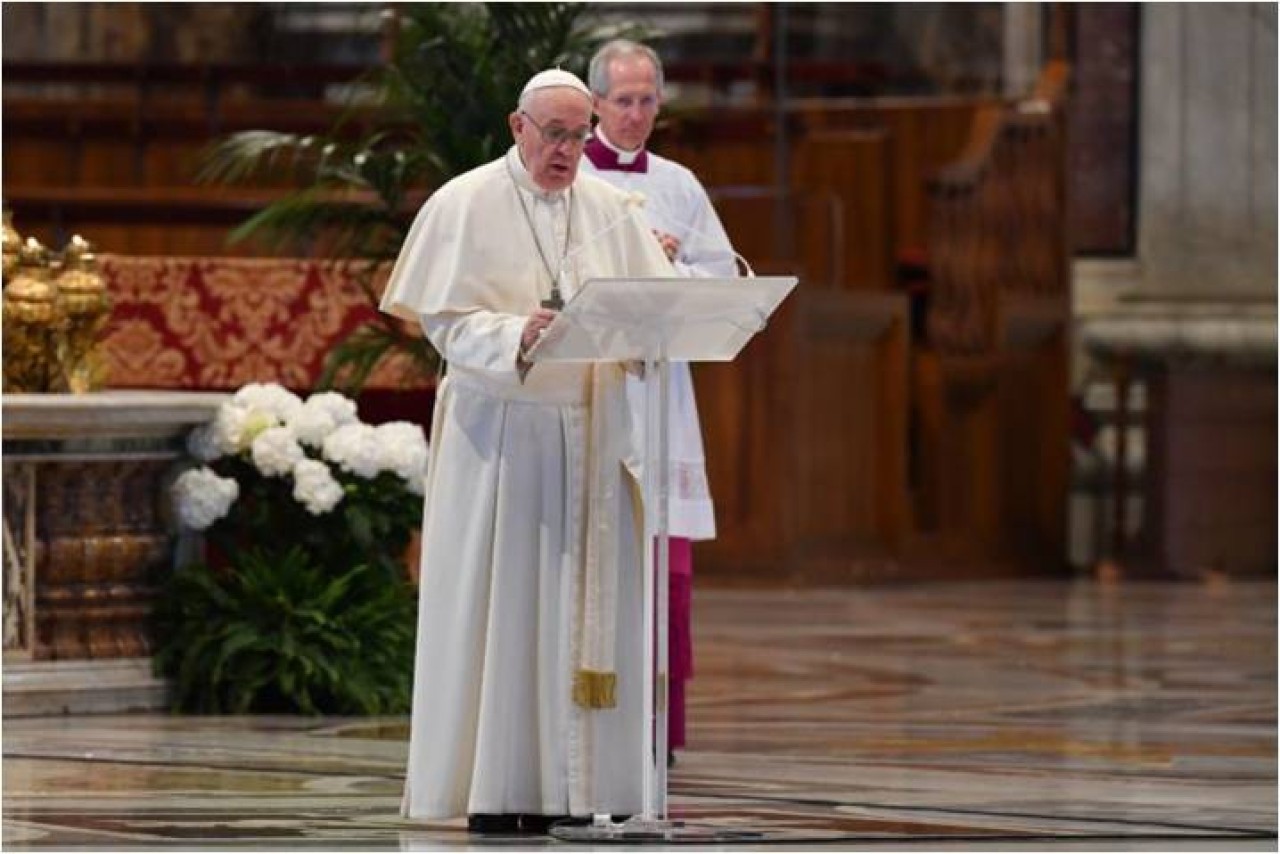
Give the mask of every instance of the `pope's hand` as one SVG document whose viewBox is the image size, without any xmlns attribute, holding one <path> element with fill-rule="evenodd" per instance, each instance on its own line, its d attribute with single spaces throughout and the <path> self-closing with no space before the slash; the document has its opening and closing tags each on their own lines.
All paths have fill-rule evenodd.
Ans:
<svg viewBox="0 0 1280 854">
<path fill-rule="evenodd" d="M 538 340 L 557 315 L 556 311 L 540 308 L 530 315 L 522 331 L 520 347 L 522 353 L 528 352 Z"/>
<path fill-rule="evenodd" d="M 680 250 L 680 241 L 673 235 L 654 229 L 653 231 L 669 260 L 675 260 Z"/>
</svg>

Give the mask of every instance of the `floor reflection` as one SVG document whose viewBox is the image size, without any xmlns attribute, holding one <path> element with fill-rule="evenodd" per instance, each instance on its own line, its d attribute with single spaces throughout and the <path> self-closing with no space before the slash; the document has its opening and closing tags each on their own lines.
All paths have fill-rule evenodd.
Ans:
<svg viewBox="0 0 1280 854">
<path fill-rule="evenodd" d="M 671 773 L 672 815 L 680 820 L 762 832 L 764 843 L 783 846 L 828 842 L 850 847 L 1274 850 L 1276 826 L 1276 588 L 1272 582 L 1103 584 L 1083 581 L 941 584 L 800 591 L 699 589 L 695 594 L 696 676 L 690 687 L 690 746 Z M 4 846 L 11 848 L 422 849 L 564 845 L 544 838 L 475 838 L 460 823 L 409 823 L 398 818 L 405 720 L 127 715 L 5 719 L 4 724 Z"/>
</svg>

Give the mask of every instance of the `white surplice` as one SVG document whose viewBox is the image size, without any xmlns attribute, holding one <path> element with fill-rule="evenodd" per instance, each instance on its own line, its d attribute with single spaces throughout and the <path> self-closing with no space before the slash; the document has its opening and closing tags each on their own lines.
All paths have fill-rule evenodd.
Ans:
<svg viewBox="0 0 1280 854">
<path fill-rule="evenodd" d="M 601 146 L 584 153 L 580 168 L 622 189 L 645 196 L 644 213 L 651 227 L 676 237 L 681 245 L 673 266 L 680 275 L 694 277 L 732 277 L 738 275 L 734 251 L 704 188 L 688 168 L 645 149 L 629 153 L 614 146 L 597 126 L 589 145 Z M 669 377 L 669 534 L 696 540 L 715 538 L 714 508 L 705 469 L 705 455 L 691 372 L 687 362 L 671 362 Z M 645 392 L 643 381 L 628 376 L 628 395 L 637 431 L 643 432 Z"/>
<path fill-rule="evenodd" d="M 673 272 L 632 198 L 584 174 L 566 194 L 538 190 L 512 148 L 505 157 L 458 177 L 434 193 L 416 219 L 387 286 L 382 309 L 418 321 L 449 366 L 436 396 L 424 506 L 418 634 L 410 744 L 402 813 L 409 818 L 442 818 L 478 813 L 638 813 L 642 806 L 640 755 L 643 735 L 641 526 L 638 493 L 625 468 L 640 457 L 632 442 L 622 367 L 539 363 L 521 380 L 515 365 L 522 327 L 552 286 L 547 267 L 567 269 L 564 298 L 593 276 L 671 276 Z M 616 699 L 612 707 L 592 708 L 575 701 L 576 681 L 584 669 L 616 673 Z"/>
</svg>

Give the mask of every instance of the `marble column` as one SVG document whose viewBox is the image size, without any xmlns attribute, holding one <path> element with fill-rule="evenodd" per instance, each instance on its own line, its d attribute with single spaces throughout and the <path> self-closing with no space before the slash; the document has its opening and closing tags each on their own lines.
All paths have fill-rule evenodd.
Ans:
<svg viewBox="0 0 1280 854">
<path fill-rule="evenodd" d="M 1028 98 L 1035 88 L 1043 60 L 1042 38 L 1044 4 L 1021 2 L 1004 3 L 1003 74 L 1003 94 L 1010 98 Z"/>
<path fill-rule="evenodd" d="M 1144 509 L 1139 536 L 1127 545 L 1117 544 L 1122 562 L 1153 573 L 1192 577 L 1208 572 L 1274 574 L 1276 567 L 1276 503 L 1277 91 L 1276 6 L 1267 4 L 1156 3 L 1142 6 L 1138 250 L 1136 259 L 1076 269 L 1078 331 L 1084 352 L 1116 380 L 1120 395 L 1134 384 L 1145 386 L 1147 405 L 1142 425 L 1147 441 L 1146 468 L 1140 485 Z"/>
<path fill-rule="evenodd" d="M 1275 302 L 1277 269 L 1277 84 L 1276 7 L 1272 4 L 1232 3 L 1155 4 L 1142 7 L 1141 136 L 1139 254 L 1144 271 L 1137 295 L 1143 299 Z"/>
</svg>

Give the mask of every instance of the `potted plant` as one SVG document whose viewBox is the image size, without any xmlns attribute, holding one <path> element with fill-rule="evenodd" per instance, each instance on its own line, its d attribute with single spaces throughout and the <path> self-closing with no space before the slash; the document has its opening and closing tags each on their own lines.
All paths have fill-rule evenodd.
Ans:
<svg viewBox="0 0 1280 854">
<path fill-rule="evenodd" d="M 304 401 L 280 386 L 252 384 L 237 391 L 210 423 L 194 431 L 187 444 L 197 463 L 178 476 L 171 490 L 179 525 L 204 537 L 205 559 L 188 561 L 163 581 L 157 609 L 157 669 L 173 680 L 175 708 L 201 712 L 279 712 L 381 714 L 407 711 L 410 699 L 416 597 L 405 566 L 405 554 L 419 523 L 428 447 L 420 427 L 400 421 L 376 426 L 360 423 L 354 402 L 334 391 L 314 394 Z"/>
</svg>

